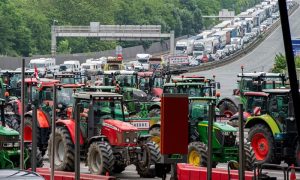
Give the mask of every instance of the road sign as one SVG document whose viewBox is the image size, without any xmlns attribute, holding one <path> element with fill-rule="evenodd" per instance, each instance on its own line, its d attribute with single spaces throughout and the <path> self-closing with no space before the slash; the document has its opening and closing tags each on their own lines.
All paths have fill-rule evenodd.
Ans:
<svg viewBox="0 0 300 180">
<path fill-rule="evenodd" d="M 292 39 L 292 44 L 293 48 L 294 56 L 300 56 L 300 39 L 298 38 L 296 39 Z"/>
<path fill-rule="evenodd" d="M 122 56 L 122 46 L 116 46 L 116 55 L 121 54 Z"/>
</svg>

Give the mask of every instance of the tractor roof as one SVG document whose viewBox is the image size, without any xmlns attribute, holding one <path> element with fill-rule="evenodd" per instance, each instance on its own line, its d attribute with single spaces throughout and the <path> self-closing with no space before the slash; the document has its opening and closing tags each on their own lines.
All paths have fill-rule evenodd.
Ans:
<svg viewBox="0 0 300 180">
<path fill-rule="evenodd" d="M 278 77 L 284 77 L 284 74 L 278 73 L 273 73 L 259 72 L 255 72 L 253 73 L 240 73 L 239 72 L 238 77 L 257 77 L 261 76 L 266 77 L 275 77 L 273 78 Z"/>
<path fill-rule="evenodd" d="M 168 87 L 183 86 L 187 85 L 191 86 L 195 85 L 196 86 L 200 85 L 204 86 L 205 84 L 201 82 L 180 82 L 176 83 L 168 83 L 164 84 L 164 87 Z"/>
<path fill-rule="evenodd" d="M 134 71 L 122 70 L 111 70 L 109 71 L 104 71 L 105 76 L 106 75 L 108 74 L 123 75 L 135 75 L 138 73 Z"/>
<path fill-rule="evenodd" d="M 87 86 L 84 88 L 91 89 L 100 89 L 98 90 L 105 89 L 116 89 L 116 86 Z"/>
<path fill-rule="evenodd" d="M 211 101 L 216 100 L 216 97 L 212 96 L 205 96 L 203 97 L 189 97 L 188 99 L 192 101 L 202 101 L 200 100 L 205 101 Z"/>
<path fill-rule="evenodd" d="M 57 85 L 60 86 L 64 88 L 81 88 L 85 86 L 85 84 L 82 84 L 78 83 L 76 84 L 61 84 Z"/>
<path fill-rule="evenodd" d="M 53 79 L 44 78 L 40 78 L 39 82 L 43 84 L 44 85 L 49 85 L 53 84 L 52 85 L 60 82 L 59 80 Z M 25 78 L 25 83 L 31 84 L 32 83 L 38 83 L 38 80 L 35 78 Z"/>
<path fill-rule="evenodd" d="M 141 77 L 150 77 L 154 74 L 153 73 L 152 71 L 147 71 L 149 72 L 138 72 L 138 76 Z"/>
<path fill-rule="evenodd" d="M 78 99 L 88 99 L 86 100 L 94 99 L 98 99 L 102 100 L 102 99 L 104 100 L 113 99 L 117 100 L 115 99 L 121 100 L 123 96 L 119 94 L 115 93 L 105 92 L 77 92 L 79 93 L 74 93 L 73 96 L 74 97 Z"/>
<path fill-rule="evenodd" d="M 273 94 L 285 94 L 290 93 L 291 90 L 286 88 L 281 88 L 283 89 L 265 89 L 262 91 L 268 93 Z M 300 90 L 299 91 L 300 93 Z"/>
<path fill-rule="evenodd" d="M 244 95 L 247 96 L 267 96 L 270 94 L 263 92 L 245 92 Z"/>
</svg>

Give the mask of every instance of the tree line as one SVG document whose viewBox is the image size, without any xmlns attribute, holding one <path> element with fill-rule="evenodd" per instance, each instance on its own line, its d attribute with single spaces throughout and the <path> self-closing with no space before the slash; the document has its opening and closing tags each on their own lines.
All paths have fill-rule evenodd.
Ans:
<svg viewBox="0 0 300 180">
<path fill-rule="evenodd" d="M 202 15 L 216 15 L 220 9 L 225 8 L 236 11 L 236 14 L 260 2 L 260 0 L 160 0 L 103 0 L 99 1 L 81 0 L 12 0 L 0 0 L 0 55 L 15 56 L 25 56 L 50 54 L 51 34 L 51 26 L 55 23 L 55 25 L 65 25 L 82 26 L 89 25 L 90 22 L 98 22 L 109 25 L 113 24 L 128 25 L 162 25 L 162 32 L 169 32 L 174 29 L 176 37 L 184 35 L 193 35 L 198 33 L 202 30 L 211 27 L 219 21 L 216 19 L 203 19 Z M 147 48 L 148 42 L 130 42 L 108 41 L 100 41 L 96 38 L 59 38 L 57 51 L 60 53 L 70 53 L 95 52 L 110 49 L 114 49 L 117 44 L 126 47 L 143 44 Z M 54 20 L 57 20 L 56 24 Z"/>
</svg>

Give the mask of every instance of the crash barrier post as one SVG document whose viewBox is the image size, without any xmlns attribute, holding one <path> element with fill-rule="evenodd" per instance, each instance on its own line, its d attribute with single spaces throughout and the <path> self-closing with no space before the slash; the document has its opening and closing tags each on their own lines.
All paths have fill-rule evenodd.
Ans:
<svg viewBox="0 0 300 180">
<path fill-rule="evenodd" d="M 32 123 L 32 145 L 31 149 L 32 147 L 31 154 L 32 152 L 31 161 L 31 165 L 32 171 L 36 172 L 36 165 L 37 161 L 36 163 L 37 158 L 36 160 L 37 150 L 37 105 L 35 102 L 32 106 L 32 116 L 33 114 Z"/>
<path fill-rule="evenodd" d="M 79 180 L 80 178 L 80 114 L 81 110 L 83 107 L 81 103 L 78 103 L 76 107 L 75 126 L 75 144 L 75 180 Z"/>
<path fill-rule="evenodd" d="M 177 173 L 176 169 L 177 167 L 177 163 L 182 162 L 187 162 L 188 144 L 188 107 L 189 103 L 187 94 L 162 94 L 161 107 L 162 111 L 161 116 L 161 156 L 162 156 L 160 165 L 171 165 L 171 179 L 177 179 Z M 164 174 L 167 172 L 163 172 Z"/>
<path fill-rule="evenodd" d="M 284 179 L 284 180 L 288 180 L 288 172 L 287 174 L 288 165 L 286 164 L 279 164 L 281 165 L 275 164 L 262 163 L 264 164 L 257 163 L 254 163 L 254 180 L 274 180 L 278 179 L 275 177 L 271 177 L 261 171 L 265 168 L 275 168 L 283 171 Z"/>
<path fill-rule="evenodd" d="M 212 178 L 212 140 L 213 128 L 214 116 L 215 113 L 214 112 L 215 105 L 211 104 L 209 106 L 209 114 L 208 131 L 208 155 L 207 172 L 207 180 L 211 180 Z"/>
<path fill-rule="evenodd" d="M 55 179 L 55 164 L 54 160 L 55 154 L 55 133 L 56 123 L 55 125 L 56 119 L 56 113 L 57 97 L 57 88 L 55 84 L 53 87 L 53 103 L 52 120 L 52 124 L 51 135 L 52 133 L 51 140 L 51 161 L 50 159 L 51 167 L 50 165 L 51 169 L 50 179 L 53 180 Z"/>
<path fill-rule="evenodd" d="M 293 175 L 294 172 L 292 171 L 298 170 L 299 172 L 300 168 L 300 167 L 294 167 L 293 165 L 288 167 L 286 173 L 287 171 L 286 176 L 287 178 L 285 179 L 292 180 L 292 178 L 297 179 L 296 174 Z M 291 174 L 289 173 L 291 170 Z"/>
<path fill-rule="evenodd" d="M 20 135 L 21 139 L 20 148 L 20 169 L 23 170 L 24 168 L 24 122 L 25 104 L 25 60 L 23 57 L 22 61 L 21 72 L 21 116 Z"/>
<path fill-rule="evenodd" d="M 239 180 L 244 180 L 245 178 L 245 159 L 244 142 L 244 129 L 243 112 L 243 104 L 240 104 L 238 105 L 239 109 Z"/>
</svg>

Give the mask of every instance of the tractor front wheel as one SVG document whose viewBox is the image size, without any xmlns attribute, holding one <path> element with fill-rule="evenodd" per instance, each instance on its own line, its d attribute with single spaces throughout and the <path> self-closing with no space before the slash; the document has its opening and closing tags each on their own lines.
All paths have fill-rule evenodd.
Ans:
<svg viewBox="0 0 300 180">
<path fill-rule="evenodd" d="M 43 162 L 43 157 L 41 152 L 38 148 L 36 154 L 36 167 L 42 167 L 44 165 Z M 28 152 L 27 156 L 29 157 L 26 162 L 26 167 L 27 169 L 32 167 L 31 161 L 32 157 L 32 146 L 30 145 L 26 148 L 28 149 L 27 153 Z"/>
<path fill-rule="evenodd" d="M 147 178 L 154 178 L 156 175 L 155 168 L 155 164 L 159 162 L 161 158 L 159 148 L 154 142 L 149 142 L 147 143 L 142 145 L 142 150 L 141 159 L 137 162 L 136 167 L 136 169 L 140 177 Z"/>
<path fill-rule="evenodd" d="M 280 160 L 276 160 L 274 153 L 274 141 L 273 136 L 270 130 L 266 125 L 262 124 L 257 124 L 250 128 L 248 135 L 248 141 L 250 142 L 256 158 L 257 162 L 262 163 L 276 163 L 280 162 Z"/>
<path fill-rule="evenodd" d="M 206 167 L 207 165 L 208 156 L 207 152 L 208 150 L 207 145 L 201 142 L 191 142 L 188 147 L 188 163 L 193 165 L 195 166 L 202 167 Z M 217 163 L 215 162 L 213 162 L 212 165 L 213 168 L 216 167 Z"/>
<path fill-rule="evenodd" d="M 147 116 L 152 117 L 160 117 L 161 112 L 160 109 L 161 108 L 154 108 L 149 111 L 149 115 Z"/>
<path fill-rule="evenodd" d="M 56 127 L 55 137 L 55 141 L 54 158 L 55 170 L 64 171 L 74 171 L 75 159 L 75 148 L 70 135 L 69 131 L 64 127 Z M 49 139 L 48 144 L 48 153 L 49 160 L 51 157 L 51 139 Z"/>
<path fill-rule="evenodd" d="M 89 170 L 92 174 L 105 175 L 107 172 L 110 173 L 113 171 L 114 159 L 112 147 L 106 142 L 99 142 L 98 141 L 91 143 L 91 145 L 89 147 L 87 157 L 87 162 L 89 169 Z"/>
</svg>

